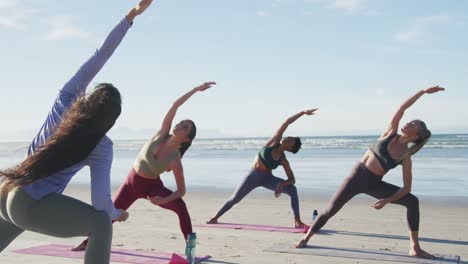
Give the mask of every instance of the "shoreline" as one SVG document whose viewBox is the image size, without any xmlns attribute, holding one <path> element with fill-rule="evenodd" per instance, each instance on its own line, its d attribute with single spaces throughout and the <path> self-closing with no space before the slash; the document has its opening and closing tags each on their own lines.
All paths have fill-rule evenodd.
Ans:
<svg viewBox="0 0 468 264">
<path fill-rule="evenodd" d="M 443 204 L 452 204 L 454 203 L 458 205 L 468 206 L 468 196 L 453 196 L 431 195 L 417 195 L 421 202 L 428 201 L 432 203 Z M 224 187 L 217 187 L 215 188 L 207 186 L 187 186 L 187 196 L 191 193 L 198 195 L 205 193 L 224 194 L 228 197 L 232 194 L 237 186 L 233 186 L 232 188 Z M 330 199 L 335 190 L 331 191 L 321 190 L 313 188 L 298 188 L 299 196 L 302 199 L 312 199 L 316 198 L 321 199 Z M 271 197 L 273 192 L 260 187 L 251 192 L 248 196 L 252 195 L 260 197 Z M 70 183 L 67 188 L 71 187 L 80 189 L 83 191 L 90 191 L 90 187 L 89 184 L 81 183 Z M 355 197 L 352 199 L 369 200 L 375 200 L 375 198 L 362 194 Z M 112 194 L 114 194 L 121 184 L 111 184 Z M 176 188 L 175 186 L 166 186 L 170 189 Z"/>
</svg>

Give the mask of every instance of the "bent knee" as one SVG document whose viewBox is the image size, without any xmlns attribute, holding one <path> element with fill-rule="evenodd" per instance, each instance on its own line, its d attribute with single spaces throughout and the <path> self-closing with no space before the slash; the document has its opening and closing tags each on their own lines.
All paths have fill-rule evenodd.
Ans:
<svg viewBox="0 0 468 264">
<path fill-rule="evenodd" d="M 287 186 L 283 189 L 285 193 L 286 193 L 291 196 L 292 195 L 297 195 L 297 189 L 295 185 L 289 185 Z"/>
<path fill-rule="evenodd" d="M 419 201 L 418 197 L 417 197 L 414 195 L 410 193 L 409 195 L 408 193 L 408 207 L 419 207 Z"/>
</svg>

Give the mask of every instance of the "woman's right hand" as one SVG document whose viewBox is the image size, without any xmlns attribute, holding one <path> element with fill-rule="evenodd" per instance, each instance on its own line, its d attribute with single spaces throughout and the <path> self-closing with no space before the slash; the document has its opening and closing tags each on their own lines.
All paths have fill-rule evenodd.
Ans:
<svg viewBox="0 0 468 264">
<path fill-rule="evenodd" d="M 132 8 L 129 12 L 127 16 L 128 21 L 131 23 L 132 23 L 135 17 L 143 13 L 151 4 L 153 0 L 141 0 L 136 7 Z"/>
<path fill-rule="evenodd" d="M 201 85 L 196 87 L 197 90 L 199 91 L 203 91 L 208 90 L 206 89 L 213 87 L 211 86 L 216 85 L 216 82 L 206 82 L 202 84 Z"/>
<path fill-rule="evenodd" d="M 445 88 L 437 86 L 432 86 L 434 87 L 430 87 L 423 90 L 424 92 L 425 93 L 430 94 L 435 93 L 440 91 L 444 91 L 445 89 Z"/>
<path fill-rule="evenodd" d="M 317 108 L 316 108 L 314 109 L 305 110 L 302 112 L 306 115 L 312 115 L 316 113 L 313 113 L 319 109 Z"/>
<path fill-rule="evenodd" d="M 123 222 L 127 220 L 129 217 L 129 213 L 124 210 L 120 209 L 121 211 L 121 215 L 116 219 L 114 220 L 118 222 Z"/>
<path fill-rule="evenodd" d="M 151 4 L 153 0 L 141 0 L 138 5 L 134 8 L 136 16 L 137 15 L 139 15 L 143 13 Z"/>
</svg>

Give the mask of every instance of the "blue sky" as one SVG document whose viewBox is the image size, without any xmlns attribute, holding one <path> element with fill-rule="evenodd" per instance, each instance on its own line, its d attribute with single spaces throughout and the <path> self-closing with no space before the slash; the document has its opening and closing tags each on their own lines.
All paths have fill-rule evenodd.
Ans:
<svg viewBox="0 0 468 264">
<path fill-rule="evenodd" d="M 94 82 L 111 82 L 120 89 L 124 97 L 123 112 L 111 134 L 118 139 L 125 128 L 142 129 L 157 128 L 163 115 L 173 101 L 192 87 L 206 81 L 217 81 L 218 86 L 203 93 L 197 94 L 180 109 L 176 119 L 192 118 L 202 131 L 215 131 L 227 136 L 269 136 L 289 116 L 303 109 L 319 107 L 317 115 L 300 119 L 289 128 L 287 135 L 327 135 L 376 134 L 383 130 L 396 107 L 419 89 L 432 85 L 440 85 L 448 89 L 444 93 L 423 96 L 406 114 L 403 121 L 415 118 L 424 119 L 434 133 L 453 133 L 468 132 L 468 62 L 468 1 L 446 0 L 241 0 L 237 1 L 219 0 L 155 0 L 147 12 L 137 19 L 119 48 Z M 57 92 L 102 41 L 110 30 L 137 1 L 118 1 L 0 0 L 0 77 L 0 115 L 2 140 L 29 139 L 41 125 Z"/>
</svg>

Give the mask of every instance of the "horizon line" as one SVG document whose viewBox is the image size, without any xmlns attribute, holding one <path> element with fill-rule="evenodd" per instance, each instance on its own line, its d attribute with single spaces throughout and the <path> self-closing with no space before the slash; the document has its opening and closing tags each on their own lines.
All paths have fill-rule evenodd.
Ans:
<svg viewBox="0 0 468 264">
<path fill-rule="evenodd" d="M 379 136 L 379 134 L 356 134 L 354 135 L 348 134 L 344 135 L 320 135 L 298 136 L 304 138 L 316 138 L 337 137 L 360 137 Z M 205 139 L 266 139 L 271 137 L 269 136 L 226 136 L 224 137 L 200 137 L 196 139 L 200 139 L 198 140 Z M 148 140 L 148 138 L 121 138 L 115 137 L 110 140 L 121 141 L 144 140 Z M 0 143 L 25 143 L 33 140 L 6 140 L 0 139 Z M 433 134 L 433 136 L 456 135 L 468 135 L 468 132 L 463 132 L 461 133 L 445 133 Z"/>
</svg>

